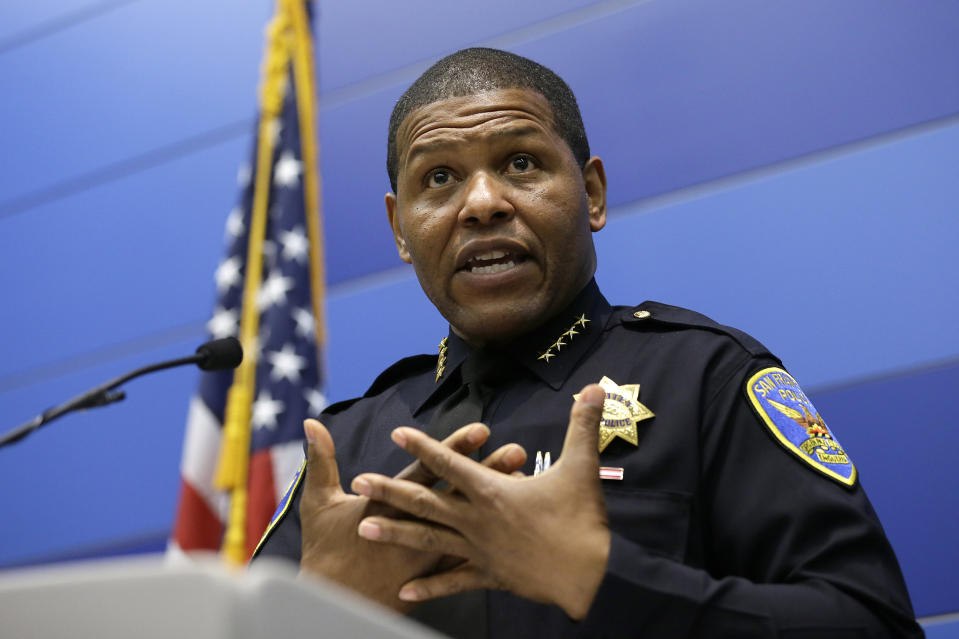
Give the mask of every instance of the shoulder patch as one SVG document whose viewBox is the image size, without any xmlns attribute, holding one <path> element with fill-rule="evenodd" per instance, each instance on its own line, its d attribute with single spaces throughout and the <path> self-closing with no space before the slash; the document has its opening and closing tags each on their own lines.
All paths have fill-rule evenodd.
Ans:
<svg viewBox="0 0 959 639">
<path fill-rule="evenodd" d="M 260 550 L 272 531 L 287 513 L 293 501 L 293 498 L 304 474 L 306 466 L 305 458 L 298 471 L 292 480 L 271 519 L 254 552 L 252 557 L 256 557 Z"/>
<path fill-rule="evenodd" d="M 857 472 L 851 461 L 795 379 L 780 367 L 769 367 L 756 372 L 746 383 L 745 391 L 751 403 L 764 424 L 772 434 L 785 448 L 811 467 L 825 475 L 847 486 L 852 486 L 856 483 Z"/>
<path fill-rule="evenodd" d="M 622 315 L 622 321 L 625 325 L 640 328 L 646 325 L 666 324 L 688 328 L 698 328 L 725 335 L 731 338 L 753 357 L 770 356 L 779 361 L 764 345 L 750 335 L 737 329 L 717 323 L 709 317 L 688 309 L 652 301 L 646 301 L 639 305 L 631 308 L 627 308 Z"/>
</svg>

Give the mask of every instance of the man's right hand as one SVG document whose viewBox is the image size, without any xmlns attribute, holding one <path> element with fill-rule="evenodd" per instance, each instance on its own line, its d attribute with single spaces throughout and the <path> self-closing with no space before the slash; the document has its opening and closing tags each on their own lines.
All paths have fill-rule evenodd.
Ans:
<svg viewBox="0 0 959 639">
<path fill-rule="evenodd" d="M 302 539 L 301 572 L 317 574 L 337 582 L 377 602 L 400 612 L 407 612 L 414 605 L 398 599 L 400 586 L 416 577 L 431 572 L 441 558 L 441 554 L 414 550 L 395 545 L 367 541 L 356 534 L 358 524 L 365 517 L 377 515 L 397 517 L 397 511 L 360 496 L 346 494 L 341 487 L 332 436 L 320 422 L 310 419 L 303 423 L 308 442 L 306 474 L 300 508 Z M 443 444 L 462 454 L 468 454 L 478 449 L 488 439 L 489 429 L 478 423 L 464 426 L 444 440 Z M 517 444 L 508 444 L 491 454 L 482 464 L 504 473 L 513 473 L 526 462 L 526 453 Z M 417 461 L 396 476 L 428 486 L 438 481 L 434 475 Z"/>
</svg>

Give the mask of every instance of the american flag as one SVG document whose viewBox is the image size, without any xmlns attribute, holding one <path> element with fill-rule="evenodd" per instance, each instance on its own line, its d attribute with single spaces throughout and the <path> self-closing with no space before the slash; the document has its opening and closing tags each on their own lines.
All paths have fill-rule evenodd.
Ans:
<svg viewBox="0 0 959 639">
<path fill-rule="evenodd" d="M 252 162 L 239 170 L 240 201 L 227 218 L 225 235 L 226 253 L 214 274 L 218 300 L 207 328 L 212 339 L 239 335 L 257 171 L 270 171 L 266 227 L 262 242 L 262 278 L 255 303 L 259 314 L 254 391 L 250 419 L 251 432 L 245 534 L 246 558 L 250 556 L 303 458 L 303 419 L 320 414 L 325 405 L 319 336 L 323 334 L 322 317 L 322 280 L 317 211 L 310 210 L 306 195 L 315 174 L 315 152 L 304 157 L 305 135 L 315 135 L 312 130 L 302 132 L 297 93 L 312 101 L 315 97 L 311 64 L 308 86 L 298 86 L 293 66 L 297 57 L 292 52 L 280 58 L 289 61 L 279 83 L 282 107 L 275 119 L 262 111 L 258 119 L 270 118 L 267 128 L 258 125 Z M 181 464 L 181 495 L 170 547 L 171 553 L 220 549 L 229 511 L 229 495 L 213 488 L 222 437 L 227 393 L 234 380 L 234 371 L 202 373 L 197 393 L 191 400 Z M 260 135 L 266 130 L 273 139 L 271 166 L 255 166 Z M 315 220 L 312 232 L 310 216 Z"/>
</svg>

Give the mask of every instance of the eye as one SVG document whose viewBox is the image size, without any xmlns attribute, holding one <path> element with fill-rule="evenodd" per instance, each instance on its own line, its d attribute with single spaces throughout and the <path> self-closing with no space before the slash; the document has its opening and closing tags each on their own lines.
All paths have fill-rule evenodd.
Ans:
<svg viewBox="0 0 959 639">
<path fill-rule="evenodd" d="M 521 155 L 517 155 L 510 159 L 507 172 L 512 173 L 524 173 L 537 167 L 532 157 L 523 154 Z"/>
<path fill-rule="evenodd" d="M 438 188 L 447 185 L 452 182 L 452 176 L 449 170 L 445 169 L 436 169 L 427 174 L 426 180 L 428 188 Z"/>
</svg>

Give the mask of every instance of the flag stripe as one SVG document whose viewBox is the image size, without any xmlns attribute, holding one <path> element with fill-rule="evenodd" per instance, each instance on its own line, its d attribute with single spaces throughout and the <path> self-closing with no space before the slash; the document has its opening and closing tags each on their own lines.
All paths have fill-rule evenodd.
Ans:
<svg viewBox="0 0 959 639">
<path fill-rule="evenodd" d="M 248 489 L 248 502 L 246 524 L 246 554 L 247 560 L 251 556 L 268 524 L 277 505 L 274 475 L 270 449 L 264 449 L 253 454 L 250 459 Z"/>
<path fill-rule="evenodd" d="M 297 440 L 274 446 L 270 451 L 275 481 L 275 504 L 279 504 L 282 500 L 290 483 L 298 472 L 304 457 L 304 452 L 302 442 Z"/>
<path fill-rule="evenodd" d="M 197 550 L 211 550 L 219 548 L 223 529 L 222 522 L 209 507 L 203 496 L 193 489 L 190 483 L 184 480 L 181 484 L 179 508 L 174 537 L 179 548 L 184 551 Z"/>
<path fill-rule="evenodd" d="M 194 396 L 190 403 L 181 467 L 181 476 L 206 502 L 208 508 L 222 520 L 226 518 L 227 504 L 224 495 L 214 490 L 213 479 L 221 438 L 221 424 L 200 398 Z"/>
</svg>

